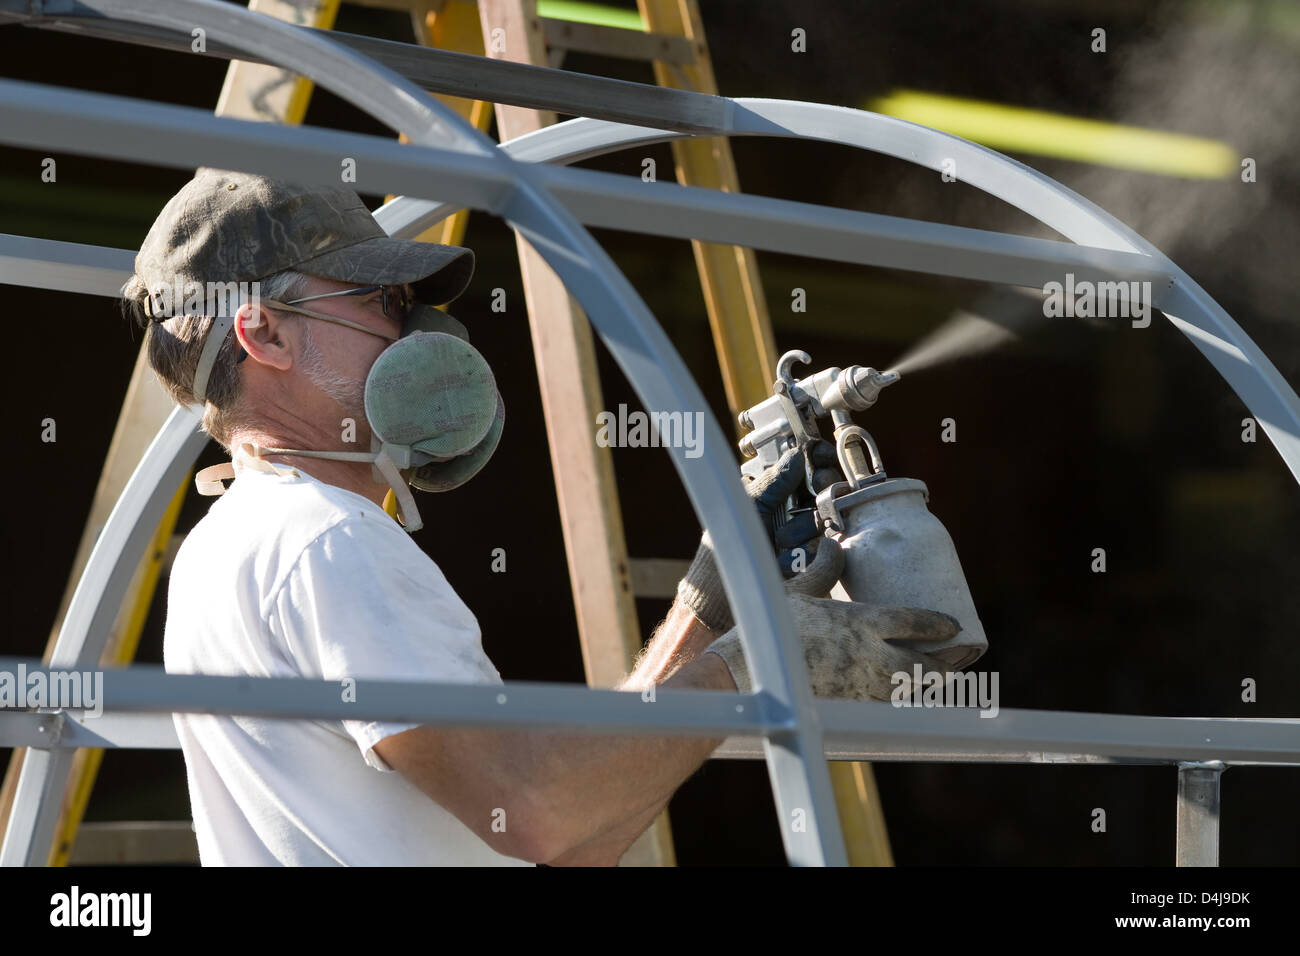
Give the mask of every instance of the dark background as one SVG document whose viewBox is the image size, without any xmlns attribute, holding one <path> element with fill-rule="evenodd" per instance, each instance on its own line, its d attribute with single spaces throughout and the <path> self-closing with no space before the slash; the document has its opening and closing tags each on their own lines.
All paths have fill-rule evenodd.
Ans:
<svg viewBox="0 0 1300 956">
<path fill-rule="evenodd" d="M 954 537 L 991 646 L 978 668 L 1000 672 L 1001 707 L 1180 716 L 1288 717 L 1297 715 L 1300 495 L 1269 441 L 1242 442 L 1243 404 L 1184 337 L 1157 315 L 1147 331 L 1109 330 L 1067 319 L 1034 324 L 1013 344 L 909 376 L 865 416 L 892 473 L 927 481 L 933 510 Z M 1283 3 L 861 2 L 701 0 L 721 92 L 857 106 L 896 88 L 918 89 L 1221 139 L 1259 164 L 1259 182 L 1189 180 L 1016 153 L 1016 157 L 1081 193 L 1153 241 L 1221 303 L 1293 384 L 1300 380 L 1295 281 L 1300 20 Z M 466 239 L 480 262 L 472 287 L 452 308 L 496 370 L 510 415 L 498 455 L 470 487 L 419 502 L 428 527 L 416 536 L 479 618 L 486 650 L 506 680 L 584 680 L 513 237 L 499 220 L 474 215 Z M 0 654 L 39 656 L 53 622 L 141 340 L 111 300 L 6 286 L 6 404 L 11 420 L 3 525 L 8 619 Z M 1173 860 L 1175 772 L 1172 768 L 875 764 L 897 863 L 1169 865 Z M 983 284 L 758 253 L 779 350 L 805 348 L 817 367 L 858 363 L 886 367 L 958 309 L 1006 313 Z M 751 139 L 733 145 L 745 191 L 935 221 L 1051 237 L 1020 211 L 924 169 L 840 146 Z M 0 147 L 0 232 L 134 249 L 187 172 L 58 154 L 58 183 L 40 182 L 42 152 Z M 0 28 L 0 75 L 211 109 L 223 82 L 224 62 L 8 26 Z M 767 773 L 761 762 L 711 761 L 681 788 L 670 809 L 681 864 L 783 862 Z M 693 258 L 688 243 L 604 231 L 596 234 L 666 328 L 724 425 L 731 427 Z M 1300 775 L 1290 770 L 1235 768 L 1223 778 L 1223 864 L 1295 864 L 1300 836 Z M 663 451 L 623 448 L 614 456 L 632 556 L 689 558 L 700 526 Z M 189 819 L 181 753 L 108 752 L 86 819 Z M 386 135 L 384 129 L 329 93 L 315 92 L 307 123 Z M 344 6 L 338 29 L 410 40 L 405 15 Z M 649 66 L 571 53 L 564 68 L 652 82 Z M 590 162 L 591 167 L 638 175 L 647 154 L 668 180 L 672 154 L 665 145 Z M 166 590 L 160 587 L 137 659 L 159 663 Z M 601 346 L 605 408 L 638 402 Z M 177 530 L 190 528 L 212 503 L 191 493 Z M 667 601 L 638 601 L 646 634 L 667 610 Z M 939 442 L 942 418 L 958 420 L 958 442 Z M 1108 53 L 1089 51 L 1091 29 L 1107 29 Z M 58 443 L 42 444 L 39 421 L 57 419 Z M 807 289 L 807 314 L 789 311 L 792 288 Z M 792 28 L 808 31 L 808 53 L 790 52 Z M 489 311 L 494 287 L 507 289 L 508 313 Z M 489 572 L 494 547 L 509 555 L 505 576 Z M 1107 809 L 1107 833 L 1090 831 L 1092 808 Z M 1258 703 L 1241 702 L 1242 679 L 1258 681 Z M 1107 573 L 1090 572 L 1094 547 L 1107 549 Z M 212 444 L 200 465 L 222 459 Z"/>
</svg>

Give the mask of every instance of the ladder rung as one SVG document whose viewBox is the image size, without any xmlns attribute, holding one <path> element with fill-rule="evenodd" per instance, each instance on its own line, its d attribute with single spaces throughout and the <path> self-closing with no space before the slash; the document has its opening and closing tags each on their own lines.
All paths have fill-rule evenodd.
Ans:
<svg viewBox="0 0 1300 956">
<path fill-rule="evenodd" d="M 677 585 L 688 569 L 690 562 L 682 559 L 646 558 L 629 558 L 629 574 L 632 591 L 635 596 L 641 598 L 675 598 Z"/>
<path fill-rule="evenodd" d="M 78 830 L 68 865 L 199 863 L 199 855 L 193 824 L 188 821 L 116 821 L 96 823 L 83 823 Z"/>
<path fill-rule="evenodd" d="M 545 40 L 549 47 L 641 61 L 661 61 L 679 65 L 690 65 L 696 61 L 696 50 L 691 40 L 682 37 L 548 18 L 540 18 Z"/>
</svg>

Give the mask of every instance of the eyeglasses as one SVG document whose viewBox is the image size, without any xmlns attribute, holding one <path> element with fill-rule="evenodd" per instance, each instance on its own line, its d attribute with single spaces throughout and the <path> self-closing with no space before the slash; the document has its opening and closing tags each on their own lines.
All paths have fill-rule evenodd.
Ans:
<svg viewBox="0 0 1300 956">
<path fill-rule="evenodd" d="M 358 288 L 322 294 L 291 300 L 285 304 L 290 305 L 332 297 L 369 295 L 377 291 L 381 293 L 382 310 L 386 317 L 398 322 L 403 321 L 411 305 L 404 287 L 398 286 L 371 285 Z"/>
<path fill-rule="evenodd" d="M 296 313 L 342 325 L 382 337 L 391 341 L 397 341 L 400 336 L 380 331 L 350 320 L 301 308 L 296 304 L 331 297 L 369 295 L 380 291 L 382 309 L 385 316 L 401 324 L 407 315 L 413 303 L 402 286 L 369 285 L 357 288 L 299 298 L 288 302 L 281 302 L 262 298 L 261 305 Z M 240 364 L 247 358 L 248 354 L 245 349 L 235 364 Z"/>
</svg>

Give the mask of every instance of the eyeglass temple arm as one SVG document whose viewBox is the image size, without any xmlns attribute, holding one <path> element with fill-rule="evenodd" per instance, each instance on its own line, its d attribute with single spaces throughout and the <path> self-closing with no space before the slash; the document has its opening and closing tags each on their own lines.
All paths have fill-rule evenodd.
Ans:
<svg viewBox="0 0 1300 956">
<path fill-rule="evenodd" d="M 353 321 L 305 309 L 270 299 L 261 299 L 260 304 L 268 306 L 272 308 L 301 314 L 321 320 L 349 327 L 364 332 L 382 337 L 390 341 L 397 341 L 401 336 L 374 329 Z"/>
</svg>

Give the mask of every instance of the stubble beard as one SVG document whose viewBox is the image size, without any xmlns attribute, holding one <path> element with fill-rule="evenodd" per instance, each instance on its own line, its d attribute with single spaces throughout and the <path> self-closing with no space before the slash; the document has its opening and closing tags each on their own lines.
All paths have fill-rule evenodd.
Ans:
<svg viewBox="0 0 1300 956">
<path fill-rule="evenodd" d="M 368 445 L 370 438 L 369 426 L 365 411 L 365 382 L 342 374 L 327 365 L 315 343 L 308 322 L 304 319 L 302 335 L 302 351 L 300 359 L 302 371 L 309 381 L 328 396 L 338 405 L 345 418 L 350 418 L 355 423 L 356 441 Z"/>
</svg>

